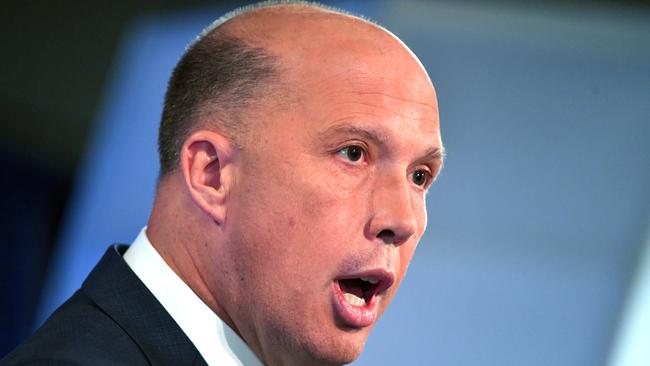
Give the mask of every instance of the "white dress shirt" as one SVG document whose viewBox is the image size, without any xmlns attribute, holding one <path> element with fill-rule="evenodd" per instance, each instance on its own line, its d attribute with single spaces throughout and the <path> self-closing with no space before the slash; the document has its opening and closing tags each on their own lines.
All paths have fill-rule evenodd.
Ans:
<svg viewBox="0 0 650 366">
<path fill-rule="evenodd" d="M 237 366 L 246 365 L 261 366 L 262 364 L 245 342 L 204 303 L 190 288 L 167 264 L 152 245 L 147 236 L 145 226 L 123 257 L 129 266 L 175 321 L 197 349 L 209 366 Z"/>
</svg>

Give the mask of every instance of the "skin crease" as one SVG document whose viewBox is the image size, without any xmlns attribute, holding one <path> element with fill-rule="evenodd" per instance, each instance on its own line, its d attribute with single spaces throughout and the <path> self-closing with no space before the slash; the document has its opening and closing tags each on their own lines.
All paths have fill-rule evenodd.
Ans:
<svg viewBox="0 0 650 366">
<path fill-rule="evenodd" d="M 268 365 L 347 364 L 358 357 L 373 326 L 357 329 L 341 320 L 334 309 L 333 281 L 339 276 L 380 268 L 395 274 L 395 283 L 379 297 L 379 314 L 383 312 L 397 290 L 426 226 L 425 188 L 412 181 L 415 170 L 429 171 L 432 179 L 441 168 L 441 156 L 426 153 L 442 149 L 435 91 L 418 59 L 396 38 L 384 30 L 353 17 L 296 5 L 284 5 L 260 9 L 235 18 L 224 25 L 226 31 L 278 56 L 283 67 L 282 77 L 290 91 L 283 103 L 273 102 L 273 95 L 265 97 L 245 115 L 255 121 L 250 133 L 241 140 L 239 149 L 217 131 L 202 128 L 189 135 L 182 148 L 180 169 L 161 180 L 147 231 L 152 244 L 175 272 L 229 325 L 247 342 L 254 352 Z M 344 148 L 353 145 L 364 149 L 359 161 L 350 160 Z"/>
</svg>

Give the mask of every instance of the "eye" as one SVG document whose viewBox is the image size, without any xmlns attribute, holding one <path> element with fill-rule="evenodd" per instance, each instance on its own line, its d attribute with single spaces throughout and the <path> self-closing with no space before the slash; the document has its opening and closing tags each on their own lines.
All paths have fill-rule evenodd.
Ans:
<svg viewBox="0 0 650 366">
<path fill-rule="evenodd" d="M 365 153 L 363 148 L 359 146 L 355 145 L 350 145 L 340 149 L 338 153 L 342 155 L 348 160 L 352 162 L 357 162 L 363 157 L 364 153 Z"/>
<path fill-rule="evenodd" d="M 417 185 L 421 187 L 426 187 L 431 180 L 432 177 L 430 172 L 426 170 L 422 169 L 418 169 L 412 173 L 412 181 Z"/>
</svg>

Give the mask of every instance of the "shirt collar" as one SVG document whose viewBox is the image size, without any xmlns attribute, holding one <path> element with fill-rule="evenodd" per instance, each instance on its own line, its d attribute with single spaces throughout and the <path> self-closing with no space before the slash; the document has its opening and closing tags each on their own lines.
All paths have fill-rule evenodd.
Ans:
<svg viewBox="0 0 650 366">
<path fill-rule="evenodd" d="M 203 302 L 191 289 L 167 264 L 152 245 L 147 236 L 145 226 L 124 255 L 124 260 L 175 321 L 197 349 L 208 365 L 240 366 L 245 365 L 262 366 L 262 364 L 246 343 Z"/>
</svg>

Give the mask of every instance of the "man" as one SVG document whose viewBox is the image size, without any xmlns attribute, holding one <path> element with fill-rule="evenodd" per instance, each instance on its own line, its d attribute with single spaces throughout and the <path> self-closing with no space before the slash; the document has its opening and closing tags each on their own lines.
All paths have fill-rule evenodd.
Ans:
<svg viewBox="0 0 650 366">
<path fill-rule="evenodd" d="M 81 288 L 27 343 L 5 359 L 6 365 L 27 362 L 91 364 L 328 365 L 350 363 L 359 356 L 370 330 L 395 294 L 426 226 L 425 192 L 441 169 L 443 149 L 439 129 L 436 94 L 423 66 L 404 44 L 389 32 L 362 19 L 312 4 L 264 4 L 241 10 L 214 23 L 190 47 L 174 71 L 168 87 L 159 136 L 161 175 L 149 224 L 125 254 L 122 246 L 111 247 Z"/>
</svg>

